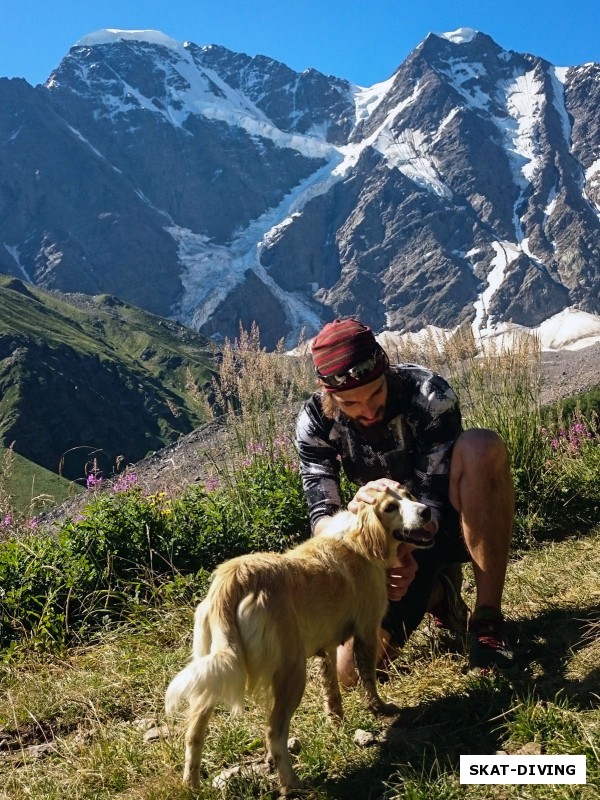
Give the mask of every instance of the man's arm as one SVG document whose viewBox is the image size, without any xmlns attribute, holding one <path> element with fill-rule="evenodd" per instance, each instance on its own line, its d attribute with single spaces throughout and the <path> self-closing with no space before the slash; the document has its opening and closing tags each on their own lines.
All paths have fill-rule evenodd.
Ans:
<svg viewBox="0 0 600 800">
<path fill-rule="evenodd" d="M 414 441 L 413 467 L 414 471 L 414 491 L 421 501 L 429 505 L 432 511 L 433 519 L 439 524 L 443 510 L 448 505 L 449 478 L 452 450 L 455 442 L 462 431 L 462 419 L 457 396 L 447 382 L 439 376 L 433 374 L 422 383 L 419 391 L 413 399 L 412 407 L 408 415 L 408 422 L 413 431 Z"/>
<path fill-rule="evenodd" d="M 321 416 L 314 400 L 308 400 L 298 418 L 296 426 L 296 444 L 298 452 L 303 485 L 308 505 L 311 528 L 313 535 L 321 532 L 326 522 L 341 508 L 340 473 L 340 465 L 335 448 L 329 443 L 327 426 Z"/>
</svg>

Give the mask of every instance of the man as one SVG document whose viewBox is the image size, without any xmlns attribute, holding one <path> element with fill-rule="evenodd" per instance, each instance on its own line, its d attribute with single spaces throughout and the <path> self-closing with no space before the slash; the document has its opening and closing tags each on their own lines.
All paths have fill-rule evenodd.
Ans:
<svg viewBox="0 0 600 800">
<path fill-rule="evenodd" d="M 460 562 L 472 561 L 476 586 L 475 609 L 469 621 L 469 658 L 471 668 L 484 671 L 514 668 L 514 656 L 506 639 L 501 604 L 514 516 L 514 495 L 506 446 L 495 432 L 481 429 L 463 430 L 457 397 L 444 379 L 423 367 L 410 364 L 391 365 L 370 328 L 350 317 L 327 324 L 313 340 L 311 352 L 320 390 L 307 401 L 297 420 L 296 439 L 313 534 L 322 532 L 329 518 L 341 507 L 340 467 L 359 488 L 348 508 L 355 512 L 357 501 L 374 502 L 369 489 L 405 485 L 432 510 L 429 531 L 436 534 L 434 548 L 412 552 L 408 545 L 399 545 L 397 566 L 388 572 L 388 609 L 380 634 L 382 660 L 405 642 L 429 609 L 437 615 L 439 625 L 450 625 L 451 607 L 463 601 L 451 591 Z M 349 686 L 356 680 L 351 641 L 338 651 L 338 671 L 341 683 Z M 446 596 L 432 608 L 432 595 L 443 586 Z"/>
</svg>

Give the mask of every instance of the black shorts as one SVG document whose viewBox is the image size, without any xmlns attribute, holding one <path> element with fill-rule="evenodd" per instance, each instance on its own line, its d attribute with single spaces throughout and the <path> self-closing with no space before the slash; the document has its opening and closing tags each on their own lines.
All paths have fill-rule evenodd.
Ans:
<svg viewBox="0 0 600 800">
<path fill-rule="evenodd" d="M 398 646 L 402 645 L 423 619 L 438 574 L 446 567 L 451 564 L 471 562 L 471 558 L 466 548 L 462 534 L 459 517 L 455 509 L 451 508 L 444 515 L 444 520 L 435 538 L 435 545 L 427 550 L 414 550 L 414 556 L 418 564 L 418 571 L 406 594 L 401 600 L 389 602 L 387 611 L 382 623 L 382 628 L 391 634 L 392 642 Z"/>
</svg>

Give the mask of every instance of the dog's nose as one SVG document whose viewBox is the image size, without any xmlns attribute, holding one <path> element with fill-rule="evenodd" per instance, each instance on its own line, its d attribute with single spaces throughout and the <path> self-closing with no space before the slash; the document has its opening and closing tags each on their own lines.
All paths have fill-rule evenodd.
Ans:
<svg viewBox="0 0 600 800">
<path fill-rule="evenodd" d="M 429 506 L 424 506 L 423 512 L 422 513 L 423 521 L 428 523 L 431 519 L 431 510 Z"/>
</svg>

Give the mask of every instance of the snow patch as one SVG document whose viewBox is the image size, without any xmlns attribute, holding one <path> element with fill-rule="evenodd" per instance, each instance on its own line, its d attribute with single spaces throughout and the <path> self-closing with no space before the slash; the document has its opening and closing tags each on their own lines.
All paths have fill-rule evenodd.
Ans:
<svg viewBox="0 0 600 800">
<path fill-rule="evenodd" d="M 212 244 L 208 238 L 172 224 L 167 229 L 178 244 L 178 254 L 183 267 L 182 276 L 183 295 L 174 317 L 198 331 L 231 292 L 244 281 L 247 270 L 251 269 L 280 302 L 284 310 L 292 338 L 303 329 L 315 333 L 321 326 L 321 320 L 306 297 L 285 292 L 270 276 L 260 262 L 261 250 L 280 234 L 310 199 L 327 191 L 339 178 L 334 175 L 336 164 L 342 157 L 333 149 L 330 161 L 289 192 L 277 207 L 270 209 L 239 233 L 227 247 Z"/>
<path fill-rule="evenodd" d="M 454 31 L 440 34 L 441 37 L 455 44 L 462 44 L 471 42 L 478 35 L 479 31 L 466 27 L 461 27 Z"/>
<path fill-rule="evenodd" d="M 109 162 L 104 155 L 83 136 L 78 130 L 67 124 L 67 128 L 74 134 L 76 138 L 84 144 L 98 157 L 109 165 L 113 170 L 119 174 L 122 174 L 122 171 Z"/>
<path fill-rule="evenodd" d="M 525 336 L 532 336 L 539 340 L 542 351 L 577 350 L 590 346 L 600 341 L 600 317 L 571 307 L 560 312 L 536 327 L 530 328 L 512 323 L 503 323 L 489 329 L 484 333 L 475 333 L 475 339 L 479 352 L 513 347 Z M 376 336 L 379 343 L 393 358 L 394 351 L 408 344 L 412 346 L 434 347 L 439 352 L 443 352 L 448 342 L 458 329 L 444 329 L 429 325 L 417 332 L 403 333 L 387 330 Z M 304 347 L 310 346 L 308 341 Z"/>
<path fill-rule="evenodd" d="M 550 69 L 550 75 L 553 91 L 553 104 L 560 117 L 563 134 L 564 139 L 567 145 L 570 145 L 572 127 L 570 118 L 566 108 L 564 89 L 564 75 L 560 68 L 555 67 Z"/>
<path fill-rule="evenodd" d="M 21 262 L 19 249 L 15 246 L 11 246 L 3 243 L 5 249 L 9 253 L 16 263 L 20 271 L 28 283 L 33 283 L 32 279 Z"/>
<path fill-rule="evenodd" d="M 486 288 L 474 304 L 476 315 L 471 327 L 476 338 L 491 333 L 494 327 L 492 318 L 488 316 L 488 310 L 491 299 L 503 282 L 507 267 L 518 257 L 521 251 L 517 246 L 508 242 L 495 242 L 491 244 L 497 254 L 490 264 L 492 268 L 487 277 L 488 284 Z"/>
<path fill-rule="evenodd" d="M 542 111 L 545 100 L 542 82 L 534 77 L 534 70 L 521 74 L 515 74 L 512 81 L 504 81 L 499 84 L 498 100 L 506 109 L 509 118 L 493 118 L 505 141 L 505 149 L 509 158 L 515 182 L 521 191 L 514 206 L 514 224 L 517 241 L 521 241 L 523 234 L 519 213 L 522 201 L 531 183 L 541 168 L 541 156 L 539 138 L 539 130 Z"/>
<path fill-rule="evenodd" d="M 428 151 L 443 127 L 449 123 L 455 112 L 450 113 L 432 139 L 429 135 L 417 130 L 406 129 L 397 135 L 394 130 L 394 125 L 401 114 L 418 99 L 422 87 L 417 83 L 412 94 L 391 108 L 379 128 L 359 143 L 339 148 L 344 155 L 344 160 L 336 170 L 336 175 L 343 175 L 357 162 L 360 155 L 366 147 L 372 147 L 383 155 L 389 168 L 396 168 L 418 185 L 439 196 L 451 198 L 453 193 L 444 183 L 432 157 L 428 155 Z M 381 100 L 391 84 L 391 80 L 380 85 L 383 95 L 373 94 L 374 104 L 371 108 L 371 112 Z M 369 96 L 366 92 L 363 98 L 365 104 Z"/>
<path fill-rule="evenodd" d="M 370 117 L 389 91 L 395 81 L 395 76 L 393 76 L 386 81 L 375 84 L 369 88 L 357 87 L 354 96 L 354 101 L 356 113 L 356 124 Z"/>
<path fill-rule="evenodd" d="M 553 71 L 554 69 L 554 74 L 556 78 L 560 83 L 565 84 L 567 79 L 567 74 L 571 67 L 560 67 L 554 66 Z"/>
<path fill-rule="evenodd" d="M 136 41 L 150 44 L 163 46 L 178 51 L 183 50 L 183 44 L 169 37 L 160 31 L 152 30 L 131 30 L 109 29 L 101 29 L 101 30 L 85 35 L 75 43 L 74 47 L 91 47 L 104 44 L 113 44 L 122 41 Z"/>
<path fill-rule="evenodd" d="M 585 179 L 586 183 L 588 182 L 600 172 L 600 159 L 596 159 L 591 166 L 586 169 L 585 174 Z M 593 185 L 597 185 L 598 181 L 594 181 Z"/>
<path fill-rule="evenodd" d="M 546 320 L 533 330 L 540 338 L 544 350 L 556 350 L 563 349 L 574 350 L 583 348 L 600 341 L 600 317 L 571 307 L 564 310 Z"/>
<path fill-rule="evenodd" d="M 490 97 L 482 91 L 478 83 L 481 77 L 486 75 L 487 71 L 482 63 L 476 62 L 466 62 L 462 60 L 454 59 L 447 62 L 448 69 L 439 71 L 448 77 L 454 87 L 470 106 L 479 109 L 488 110 L 490 102 Z M 470 82 L 469 86 L 465 85 Z"/>
</svg>

